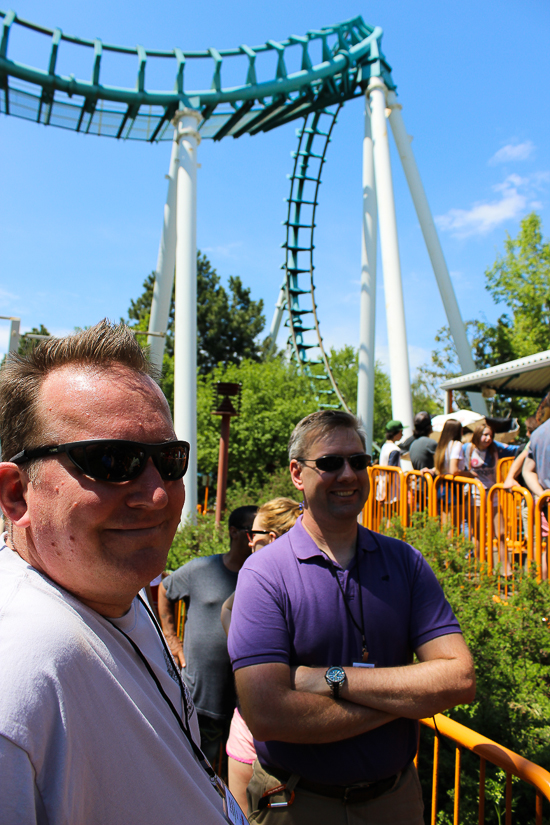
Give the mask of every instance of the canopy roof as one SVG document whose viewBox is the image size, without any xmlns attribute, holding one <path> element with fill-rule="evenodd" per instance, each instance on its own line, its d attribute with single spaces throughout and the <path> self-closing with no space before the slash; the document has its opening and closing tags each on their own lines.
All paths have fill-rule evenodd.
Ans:
<svg viewBox="0 0 550 825">
<path fill-rule="evenodd" d="M 550 391 L 550 350 L 540 353 L 447 380 L 440 385 L 442 390 L 457 390 L 480 391 L 491 389 L 504 396 L 518 396 L 542 398 Z"/>
</svg>

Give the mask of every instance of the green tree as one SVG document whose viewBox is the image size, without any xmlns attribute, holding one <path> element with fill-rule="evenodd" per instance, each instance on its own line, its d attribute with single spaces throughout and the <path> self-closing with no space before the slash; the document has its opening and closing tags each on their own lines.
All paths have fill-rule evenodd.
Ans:
<svg viewBox="0 0 550 825">
<path fill-rule="evenodd" d="M 286 467 L 288 438 L 297 422 L 306 415 L 316 410 L 318 406 L 307 378 L 299 373 L 295 366 L 279 356 L 264 362 L 255 362 L 247 359 L 238 364 L 220 365 L 207 375 L 199 376 L 197 397 L 198 433 L 197 453 L 199 473 L 215 473 L 218 465 L 220 418 L 212 415 L 214 384 L 219 381 L 241 382 L 242 386 L 240 415 L 231 419 L 228 478 L 228 489 L 237 486 L 245 491 L 254 491 L 254 496 L 279 471 Z"/>
<path fill-rule="evenodd" d="M 330 349 L 329 360 L 333 374 L 340 390 L 352 412 L 356 413 L 357 397 L 358 363 L 358 351 L 348 344 L 340 349 Z M 376 361 L 375 369 L 374 405 L 373 422 L 373 440 L 375 444 L 381 447 L 385 439 L 385 429 L 387 421 L 392 418 L 391 390 L 390 378 L 380 363 Z M 421 377 L 416 377 L 412 384 L 413 409 L 415 413 L 421 410 L 428 410 L 433 416 L 442 412 L 442 406 L 432 392 L 430 387 L 426 386 Z M 412 422 L 403 422 L 412 426 Z"/>
<path fill-rule="evenodd" d="M 18 354 L 24 356 L 30 353 L 35 346 L 39 343 L 41 339 L 30 338 L 25 335 L 21 336 L 18 348 Z M 51 334 L 44 325 L 41 323 L 39 328 L 35 327 L 31 328 L 30 334 L 35 335 L 41 335 L 48 336 Z"/>
<path fill-rule="evenodd" d="M 229 276 L 228 292 L 220 282 L 220 278 L 206 256 L 198 251 L 197 258 L 197 337 L 198 351 L 197 356 L 199 372 L 204 375 L 221 362 L 238 364 L 242 359 L 260 360 L 262 356 L 261 344 L 256 340 L 265 325 L 262 300 L 255 301 L 250 298 L 250 289 L 243 286 L 241 279 L 236 276 Z M 130 303 L 129 322 L 134 328 L 142 330 L 148 329 L 155 274 L 151 273 L 144 281 L 142 294 Z M 172 293 L 165 351 L 167 358 L 173 360 L 174 348 L 174 287 Z M 168 374 L 174 371 L 165 360 L 163 373 Z"/>
<path fill-rule="evenodd" d="M 505 241 L 505 251 L 485 273 L 486 283 L 485 287 L 497 304 L 504 304 L 508 311 L 500 316 L 494 325 L 477 319 L 466 323 L 476 369 L 482 369 L 550 349 L 550 244 L 543 240 L 540 217 L 532 212 L 521 221 L 518 236 L 513 239 L 508 235 Z M 428 391 L 437 396 L 440 382 L 461 372 L 455 348 L 448 327 L 443 327 L 436 336 L 436 343 L 440 345 L 432 354 L 431 364 L 420 369 L 420 377 Z M 492 403 L 492 412 L 496 415 L 513 415 L 523 418 L 533 413 L 538 401 L 526 398 L 497 396 Z M 460 394 L 457 399 L 460 406 L 469 407 L 466 394 Z"/>
</svg>

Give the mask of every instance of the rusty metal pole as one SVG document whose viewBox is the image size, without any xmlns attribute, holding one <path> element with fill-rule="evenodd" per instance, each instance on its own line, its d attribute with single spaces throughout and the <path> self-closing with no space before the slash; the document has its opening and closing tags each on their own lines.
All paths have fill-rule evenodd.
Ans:
<svg viewBox="0 0 550 825">
<path fill-rule="evenodd" d="M 218 468 L 216 502 L 216 509 L 215 524 L 219 525 L 225 505 L 228 469 L 228 458 L 230 423 L 230 417 L 239 415 L 240 405 L 241 384 L 232 382 L 218 382 L 213 386 L 214 398 L 214 407 L 212 414 L 222 416 L 221 427 Z M 233 398 L 236 406 L 232 403 L 231 398 Z"/>
<path fill-rule="evenodd" d="M 230 424 L 231 415 L 224 413 L 221 417 L 221 427 L 219 453 L 217 485 L 217 494 L 215 524 L 219 525 L 225 505 L 227 481 L 229 440 Z"/>
</svg>

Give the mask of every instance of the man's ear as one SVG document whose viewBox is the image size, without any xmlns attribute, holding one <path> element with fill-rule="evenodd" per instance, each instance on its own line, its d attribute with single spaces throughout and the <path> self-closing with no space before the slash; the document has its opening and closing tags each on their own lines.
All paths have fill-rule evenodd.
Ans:
<svg viewBox="0 0 550 825">
<path fill-rule="evenodd" d="M 26 498 L 27 498 L 27 485 L 28 483 L 26 474 L 21 468 L 14 464 L 7 462 L 0 462 L 0 508 L 6 517 L 15 525 L 22 528 L 28 527 L 30 523 Z"/>
<path fill-rule="evenodd" d="M 229 526 L 228 530 L 229 534 L 231 540 L 235 539 L 238 535 L 239 531 L 236 527 L 232 525 L 233 526 Z"/>
<path fill-rule="evenodd" d="M 291 459 L 289 469 L 290 471 L 291 479 L 295 487 L 299 490 L 303 490 L 303 483 L 302 476 L 303 466 L 295 459 Z"/>
</svg>

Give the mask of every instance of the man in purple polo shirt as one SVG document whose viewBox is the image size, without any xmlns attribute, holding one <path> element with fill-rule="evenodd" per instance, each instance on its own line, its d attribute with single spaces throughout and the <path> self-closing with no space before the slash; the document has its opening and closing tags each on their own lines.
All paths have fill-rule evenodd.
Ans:
<svg viewBox="0 0 550 825">
<path fill-rule="evenodd" d="M 248 789 L 250 822 L 343 825 L 365 822 L 375 825 L 420 825 L 424 822 L 421 790 L 412 761 L 416 750 L 418 721 L 460 703 L 472 702 L 476 690 L 473 663 L 457 622 L 434 575 L 419 552 L 403 542 L 373 533 L 358 525 L 357 518 L 370 492 L 364 434 L 354 416 L 335 411 L 320 411 L 305 418 L 296 426 L 289 443 L 290 471 L 294 486 L 304 494 L 304 514 L 291 531 L 246 561 L 239 576 L 228 644 L 243 714 L 255 738 L 258 760 Z"/>
</svg>

